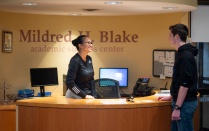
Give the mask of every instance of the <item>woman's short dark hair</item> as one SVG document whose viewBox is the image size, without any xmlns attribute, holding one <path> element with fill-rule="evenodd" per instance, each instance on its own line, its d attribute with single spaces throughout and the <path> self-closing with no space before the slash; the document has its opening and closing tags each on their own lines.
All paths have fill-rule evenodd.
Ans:
<svg viewBox="0 0 209 131">
<path fill-rule="evenodd" d="M 188 27 L 186 25 L 182 24 L 177 24 L 170 26 L 169 29 L 174 36 L 177 34 L 178 34 L 182 41 L 186 42 L 188 34 Z"/>
<path fill-rule="evenodd" d="M 83 43 L 85 38 L 89 36 L 83 35 L 81 35 L 76 38 L 77 39 L 72 40 L 72 43 L 76 48 L 78 51 L 79 49 L 78 45 Z"/>
</svg>

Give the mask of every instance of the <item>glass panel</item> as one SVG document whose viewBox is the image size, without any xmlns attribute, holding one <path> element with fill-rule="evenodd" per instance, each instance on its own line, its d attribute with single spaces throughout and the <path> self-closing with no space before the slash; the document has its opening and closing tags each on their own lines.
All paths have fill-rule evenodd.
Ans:
<svg viewBox="0 0 209 131">
<path fill-rule="evenodd" d="M 199 50 L 199 52 L 197 58 L 198 71 L 199 77 L 199 81 L 198 88 L 209 88 L 209 43 L 207 42 L 199 42 L 195 43 L 192 43 L 196 45 Z"/>
</svg>

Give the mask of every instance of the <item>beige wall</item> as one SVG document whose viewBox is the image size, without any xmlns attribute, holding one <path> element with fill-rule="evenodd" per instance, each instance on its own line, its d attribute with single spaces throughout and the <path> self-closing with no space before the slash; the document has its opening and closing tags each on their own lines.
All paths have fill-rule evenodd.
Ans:
<svg viewBox="0 0 209 131">
<path fill-rule="evenodd" d="M 7 93 L 14 93 L 16 94 L 19 89 L 35 89 L 36 94 L 39 90 L 39 88 L 31 88 L 30 83 L 29 69 L 32 67 L 58 67 L 59 79 L 59 86 L 47 87 L 44 89 L 47 91 L 53 91 L 52 95 L 62 95 L 62 75 L 67 73 L 68 65 L 70 58 L 77 52 L 70 42 L 66 42 L 62 39 L 59 40 L 63 42 L 24 42 L 20 30 L 21 30 L 26 34 L 28 30 L 39 30 L 42 35 L 48 30 L 51 34 L 56 34 L 64 35 L 69 34 L 68 31 L 71 31 L 71 39 L 75 38 L 79 35 L 79 31 L 90 31 L 90 36 L 94 41 L 94 51 L 89 54 L 93 59 L 93 63 L 95 72 L 95 77 L 97 80 L 100 67 L 129 67 L 129 87 L 122 90 L 127 93 L 131 93 L 134 85 L 138 77 L 147 76 L 151 78 L 149 85 L 159 88 L 163 87 L 167 81 L 169 88 L 171 79 L 167 78 L 164 80 L 152 76 L 152 51 L 155 49 L 174 49 L 169 45 L 168 38 L 168 28 L 170 25 L 182 22 L 187 24 L 187 14 L 183 13 L 164 14 L 156 15 L 128 16 L 95 17 L 88 17 L 82 16 L 78 17 L 66 16 L 49 16 L 25 14 L 20 14 L 0 12 L 0 30 L 13 31 L 13 53 L 4 53 L 0 52 L 0 81 L 2 85 L 3 79 L 4 78 L 8 84 L 12 84 L 12 89 L 7 90 Z M 112 31 L 115 39 L 123 38 L 123 31 L 131 36 L 133 35 L 136 37 L 130 42 L 113 42 L 109 41 L 105 42 L 100 41 L 106 37 L 101 37 L 101 31 L 105 31 L 108 32 L 108 39 L 110 39 L 110 31 Z M 34 48 L 38 49 L 46 46 L 47 47 L 63 49 L 61 51 L 49 52 L 33 52 Z M 119 51 L 108 51 L 104 52 L 102 49 L 107 48 L 119 48 Z M 37 32 L 33 33 L 37 37 Z M 0 41 L 2 41 L 2 37 L 0 37 Z"/>
</svg>

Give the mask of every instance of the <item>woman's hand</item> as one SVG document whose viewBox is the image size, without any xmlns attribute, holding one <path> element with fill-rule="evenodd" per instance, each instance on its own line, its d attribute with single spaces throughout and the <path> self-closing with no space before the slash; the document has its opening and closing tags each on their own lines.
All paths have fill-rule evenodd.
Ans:
<svg viewBox="0 0 209 131">
<path fill-rule="evenodd" d="M 94 97 L 90 95 L 86 95 L 85 99 L 94 99 Z"/>
</svg>

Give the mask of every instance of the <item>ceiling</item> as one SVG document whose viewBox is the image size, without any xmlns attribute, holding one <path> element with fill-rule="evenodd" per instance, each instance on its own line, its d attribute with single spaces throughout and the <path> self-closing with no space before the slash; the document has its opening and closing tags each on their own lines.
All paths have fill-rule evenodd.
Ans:
<svg viewBox="0 0 209 131">
<path fill-rule="evenodd" d="M 121 3 L 117 4 L 103 4 L 108 1 L 101 0 L 103 1 L 95 0 L 74 0 L 76 1 L 71 0 L 25 0 L 1 0 L 0 3 L 0 11 L 8 12 L 23 13 L 31 14 L 54 15 L 67 15 L 90 16 L 105 16 L 128 15 L 133 15 L 156 14 L 168 13 L 179 12 L 188 12 L 196 9 L 197 5 L 197 0 L 143 0 L 137 0 L 133 1 L 127 0 L 126 1 L 122 0 L 118 1 Z M 31 2 L 39 5 L 23 5 L 20 3 L 26 3 L 30 2 L 33 1 Z M 200 0 L 203 1 L 209 1 L 209 0 Z"/>
</svg>

